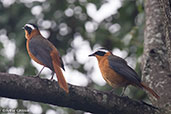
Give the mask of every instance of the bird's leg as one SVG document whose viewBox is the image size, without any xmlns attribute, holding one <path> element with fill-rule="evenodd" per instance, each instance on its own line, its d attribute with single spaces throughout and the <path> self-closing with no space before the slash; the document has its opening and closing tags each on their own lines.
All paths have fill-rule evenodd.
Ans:
<svg viewBox="0 0 171 114">
<path fill-rule="evenodd" d="M 122 90 L 121 95 L 119 96 L 123 96 L 125 91 L 127 87 L 126 85 Z"/>
<path fill-rule="evenodd" d="M 52 75 L 50 80 L 53 80 L 54 72 L 52 71 L 51 75 Z"/>
<path fill-rule="evenodd" d="M 40 71 L 35 77 L 39 77 L 41 73 L 45 67 L 43 65 L 43 67 Z"/>
</svg>

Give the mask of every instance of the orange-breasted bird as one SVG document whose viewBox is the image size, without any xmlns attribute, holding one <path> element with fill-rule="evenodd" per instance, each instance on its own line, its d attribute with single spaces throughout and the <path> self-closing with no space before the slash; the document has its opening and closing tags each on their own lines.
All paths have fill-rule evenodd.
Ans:
<svg viewBox="0 0 171 114">
<path fill-rule="evenodd" d="M 55 72 L 57 77 L 59 86 L 63 89 L 68 93 L 69 91 L 68 86 L 62 72 L 60 68 L 62 68 L 64 71 L 64 65 L 62 60 L 58 51 L 53 44 L 42 36 L 37 26 L 34 24 L 28 23 L 30 24 L 24 24 L 26 25 L 22 28 L 25 30 L 25 36 L 27 40 L 27 41 L 26 45 L 29 56 L 36 62 L 42 65 L 44 65 L 43 66 L 42 70 L 38 73 L 38 77 L 39 76 L 41 72 L 44 68 L 44 67 L 48 67 L 53 72 Z M 53 78 L 53 74 L 52 76 L 51 80 Z"/>
<path fill-rule="evenodd" d="M 108 84 L 114 88 L 120 87 L 124 87 L 123 92 L 123 94 L 125 90 L 128 85 L 139 86 L 137 87 L 143 88 L 149 92 L 155 97 L 158 99 L 160 98 L 154 91 L 143 83 L 138 75 L 131 67 L 127 65 L 127 62 L 123 59 L 115 55 L 114 55 L 109 51 L 105 51 L 100 50 L 88 56 L 95 56 L 97 58 L 99 67 L 101 72 L 104 79 Z"/>
</svg>

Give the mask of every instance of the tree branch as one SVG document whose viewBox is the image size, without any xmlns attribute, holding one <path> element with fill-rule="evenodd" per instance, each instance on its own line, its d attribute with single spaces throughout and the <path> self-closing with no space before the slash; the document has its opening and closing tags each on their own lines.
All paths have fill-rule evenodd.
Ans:
<svg viewBox="0 0 171 114">
<path fill-rule="evenodd" d="M 15 99 L 29 100 L 32 101 L 45 103 L 59 106 L 72 108 L 78 110 L 82 110 L 88 112 L 96 113 L 101 114 L 132 114 L 149 114 L 158 113 L 158 111 L 153 107 L 142 102 L 137 101 L 130 99 L 127 97 L 122 97 L 109 93 L 96 90 L 86 87 L 82 87 L 71 85 L 69 83 L 69 94 L 67 94 L 60 88 L 59 87 L 56 81 L 52 81 L 45 79 L 37 78 L 30 76 L 20 76 L 13 74 L 4 73 L 0 73 L 0 96 Z"/>
</svg>

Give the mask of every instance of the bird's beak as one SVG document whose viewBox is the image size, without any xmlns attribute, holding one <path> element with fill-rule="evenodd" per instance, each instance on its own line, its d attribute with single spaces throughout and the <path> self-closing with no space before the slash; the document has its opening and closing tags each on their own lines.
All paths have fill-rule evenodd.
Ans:
<svg viewBox="0 0 171 114">
<path fill-rule="evenodd" d="M 95 53 L 88 55 L 89 57 L 94 56 L 95 56 Z"/>
<path fill-rule="evenodd" d="M 22 27 L 23 30 L 26 30 L 24 29 L 26 28 Z"/>
</svg>

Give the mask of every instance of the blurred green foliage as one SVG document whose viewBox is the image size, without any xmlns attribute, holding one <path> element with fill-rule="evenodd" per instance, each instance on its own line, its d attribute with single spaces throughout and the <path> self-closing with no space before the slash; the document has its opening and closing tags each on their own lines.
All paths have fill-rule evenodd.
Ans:
<svg viewBox="0 0 171 114">
<path fill-rule="evenodd" d="M 92 19 L 87 13 L 87 4 L 92 3 L 96 5 L 97 11 L 100 7 L 108 1 L 102 0 L 43 0 L 31 2 L 28 0 L 24 1 L 20 0 L 13 0 L 13 3 L 9 4 L 5 4 L 4 0 L 0 0 L 0 37 L 5 34 L 10 41 L 14 41 L 16 46 L 14 58 L 10 59 L 3 54 L 4 46 L 0 39 L 0 72 L 8 72 L 10 67 L 23 67 L 25 75 L 35 74 L 37 72 L 35 68 L 30 63 L 30 59 L 27 53 L 25 46 L 26 41 L 24 37 L 24 32 L 22 29 L 23 25 L 29 22 L 36 23 L 40 28 L 49 32 L 49 39 L 60 51 L 61 55 L 65 55 L 74 49 L 71 42 L 74 40 L 74 36 L 80 34 L 84 40 L 88 41 L 92 49 L 94 49 L 94 46 L 98 44 L 111 50 L 116 48 L 127 51 L 128 54 L 127 57 L 134 57 L 136 64 L 136 71 L 141 75 L 140 65 L 140 61 L 138 61 L 142 54 L 143 50 L 143 40 L 144 18 L 144 13 L 143 0 L 122 0 L 122 6 L 118 10 L 118 12 L 105 19 L 101 22 L 97 22 Z M 84 65 L 80 64 L 76 59 L 75 54 L 76 50 L 74 53 L 74 61 L 67 63 L 74 69 L 78 70 L 86 75 L 87 71 L 84 69 Z M 142 91 L 131 86 L 129 94 L 134 98 L 139 99 L 145 99 L 146 97 Z M 112 89 L 107 85 L 102 87 L 90 81 L 92 87 L 106 91 L 110 91 Z M 94 27 L 92 31 L 88 31 L 85 26 L 87 22 L 94 23 L 98 27 Z M 50 105 L 40 104 L 43 109 L 44 114 L 48 109 L 56 110 L 56 107 L 48 106 Z M 63 108 L 66 112 L 71 113 L 84 113 L 80 111 L 76 111 L 69 109 Z M 18 107 L 27 108 L 20 99 L 18 102 Z M 41 10 L 40 14 L 36 14 L 34 8 Z M 51 23 L 51 27 L 46 27 L 45 21 Z M 73 64 L 79 64 L 79 67 L 75 68 Z M 112 29 L 116 25 L 117 29 L 116 31 Z M 121 92 L 121 88 L 115 91 Z"/>
</svg>

